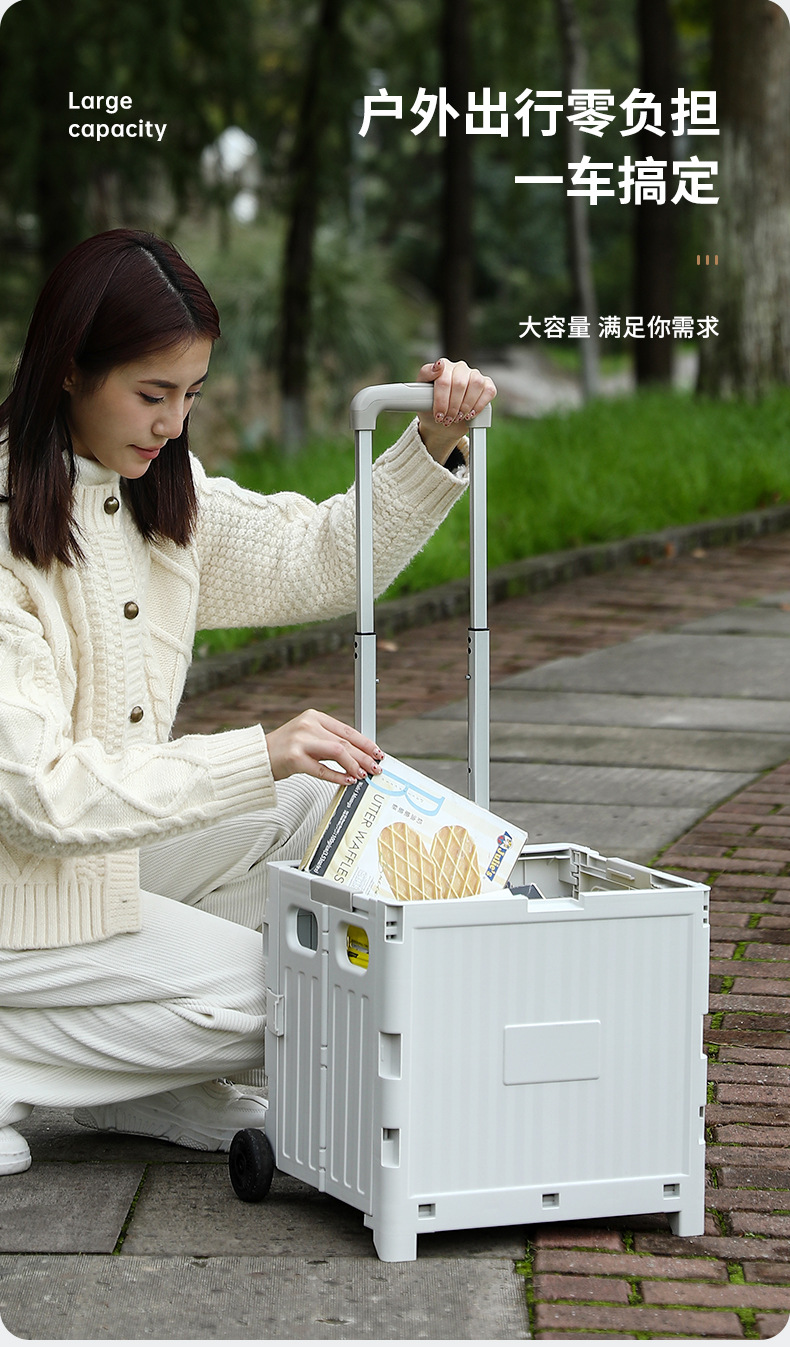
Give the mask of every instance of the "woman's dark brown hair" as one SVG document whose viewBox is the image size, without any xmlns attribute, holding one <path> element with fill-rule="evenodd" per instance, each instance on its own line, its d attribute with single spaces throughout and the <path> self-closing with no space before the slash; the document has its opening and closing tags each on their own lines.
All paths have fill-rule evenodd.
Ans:
<svg viewBox="0 0 790 1347">
<path fill-rule="evenodd" d="M 97 388 L 113 369 L 153 353 L 176 348 L 199 338 L 216 339 L 220 333 L 217 310 L 201 281 L 171 244 L 143 231 L 116 229 L 86 239 L 63 258 L 46 282 L 35 307 L 10 394 L 0 408 L 0 431 L 7 433 L 9 458 L 7 494 L 11 551 L 43 568 L 57 560 L 69 566 L 82 558 L 73 515 L 73 488 L 77 475 L 67 418 L 68 396 L 63 390 L 64 379 L 75 366 Z M 189 458 L 187 417 L 181 434 L 139 479 L 122 479 L 122 493 L 146 539 L 167 538 L 185 546 L 192 536 L 198 507 Z"/>
</svg>

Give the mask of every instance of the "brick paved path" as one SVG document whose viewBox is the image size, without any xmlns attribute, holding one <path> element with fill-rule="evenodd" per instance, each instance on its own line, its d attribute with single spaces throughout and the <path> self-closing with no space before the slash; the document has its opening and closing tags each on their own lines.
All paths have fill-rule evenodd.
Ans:
<svg viewBox="0 0 790 1347">
<path fill-rule="evenodd" d="M 790 1005 L 790 769 L 789 763 L 766 775 L 699 823 L 665 853 L 660 865 L 712 884 L 711 1012 L 706 1021 L 710 1103 L 707 1108 L 709 1189 L 706 1234 L 698 1238 L 673 1238 L 663 1217 L 533 1228 L 528 1265 L 535 1337 L 559 1339 L 602 1335 L 606 1339 L 646 1337 L 766 1338 L 777 1334 L 787 1322 L 790 1299 Z"/>
<path fill-rule="evenodd" d="M 532 1227 L 524 1270 L 535 1338 L 767 1338 L 781 1331 L 790 1310 L 790 967 L 790 763 L 766 775 L 701 821 L 666 853 L 660 864 L 712 884 L 711 1014 L 706 1024 L 709 1061 L 709 1206 L 706 1235 L 691 1239 L 673 1238 L 664 1216 Z M 508 601 L 492 611 L 492 680 L 552 659 L 609 645 L 768 593 L 790 591 L 790 538 L 780 535 L 698 556 L 573 581 L 541 594 Z M 210 693 L 185 703 L 177 725 L 180 733 L 244 724 L 255 718 L 274 725 L 312 703 L 350 719 L 354 697 L 348 664 L 336 654 Z M 465 690 L 465 623 L 451 619 L 430 630 L 402 633 L 393 649 L 381 651 L 382 725 L 459 698 Z"/>
</svg>

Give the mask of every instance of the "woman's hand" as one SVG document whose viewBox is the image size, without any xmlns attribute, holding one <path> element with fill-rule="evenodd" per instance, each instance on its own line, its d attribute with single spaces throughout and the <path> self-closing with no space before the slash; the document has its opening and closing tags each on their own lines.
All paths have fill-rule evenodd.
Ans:
<svg viewBox="0 0 790 1347">
<path fill-rule="evenodd" d="M 380 773 L 379 761 L 385 756 L 373 741 L 363 736 L 355 729 L 321 712 L 310 709 L 265 736 L 274 780 L 281 780 L 295 773 L 303 773 L 340 785 L 352 784 L 368 775 Z M 339 771 L 326 765 L 326 759 L 339 765 Z"/>
<path fill-rule="evenodd" d="M 475 368 L 470 368 L 464 361 L 454 362 L 441 358 L 433 364 L 424 365 L 419 371 L 418 380 L 434 384 L 433 414 L 424 413 L 419 416 L 419 433 L 429 453 L 443 465 L 452 450 L 466 432 L 469 422 L 492 401 L 498 391 L 493 381 Z"/>
</svg>

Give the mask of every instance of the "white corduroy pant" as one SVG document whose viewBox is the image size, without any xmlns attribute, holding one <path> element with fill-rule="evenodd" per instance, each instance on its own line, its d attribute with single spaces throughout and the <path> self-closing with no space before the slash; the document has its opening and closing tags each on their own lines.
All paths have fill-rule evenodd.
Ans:
<svg viewBox="0 0 790 1347">
<path fill-rule="evenodd" d="M 219 1077 L 236 1077 L 262 1068 L 265 1019 L 265 971 L 260 927 L 265 913 L 268 860 L 301 858 L 331 797 L 333 787 L 299 775 L 277 784 L 277 809 L 236 817 L 195 832 L 148 846 L 141 851 L 142 931 L 84 945 L 54 949 L 0 952 L 0 1127 L 22 1120 L 36 1104 L 66 1108 L 131 1099 Z"/>
</svg>

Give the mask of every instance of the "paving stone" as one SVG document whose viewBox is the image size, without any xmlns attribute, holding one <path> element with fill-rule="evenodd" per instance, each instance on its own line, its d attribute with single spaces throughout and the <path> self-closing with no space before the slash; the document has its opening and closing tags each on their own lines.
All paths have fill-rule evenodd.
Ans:
<svg viewBox="0 0 790 1347">
<path fill-rule="evenodd" d="M 693 808 L 676 809 L 621 805 L 543 803 L 515 803 L 508 801 L 491 800 L 491 808 L 514 825 L 527 830 L 530 844 L 571 842 L 589 846 L 607 856 L 620 856 L 641 863 L 647 863 L 692 820 L 696 812 Z M 743 939 L 743 931 L 735 938 Z"/>
<path fill-rule="evenodd" d="M 790 1123 L 790 1108 L 726 1105 L 716 1103 L 706 1105 L 705 1116 L 709 1123 L 730 1123 L 734 1122 L 752 1124 L 777 1125 Z"/>
<path fill-rule="evenodd" d="M 628 1282 L 613 1276 L 609 1277 L 582 1275 L 539 1275 L 534 1278 L 533 1290 L 538 1300 L 571 1300 L 575 1302 L 586 1301 L 629 1303 L 630 1286 Z M 767 1308 L 775 1308 L 773 1304 Z"/>
<path fill-rule="evenodd" d="M 732 1143 L 737 1144 L 767 1146 L 787 1146 L 790 1141 L 790 1127 L 766 1127 L 735 1125 L 725 1125 L 715 1127 L 715 1140 L 719 1143 L 725 1144 Z"/>
<path fill-rule="evenodd" d="M 757 1213 L 738 1211 L 732 1211 L 730 1218 L 730 1223 L 733 1234 L 766 1235 L 779 1238 L 787 1238 L 790 1234 L 790 1215 L 769 1213 Z M 786 1304 L 790 1309 L 790 1299 Z"/>
<path fill-rule="evenodd" d="M 783 591 L 775 594 L 768 594 L 757 597 L 754 601 L 755 605 L 770 607 L 782 607 L 790 603 L 790 591 Z"/>
<path fill-rule="evenodd" d="M 528 764 L 520 765 L 491 762 L 491 799 L 503 802 L 555 802 L 573 804 L 595 803 L 695 810 L 696 815 L 746 784 L 749 777 L 742 773 L 619 767 L 605 767 L 568 764 Z M 432 758 L 430 776 L 460 793 L 466 793 L 467 763 Z M 417 759 L 406 758 L 418 770 L 426 765 Z"/>
<path fill-rule="evenodd" d="M 574 1223 L 551 1223 L 532 1230 L 532 1242 L 537 1249 L 550 1248 L 571 1249 L 575 1248 L 609 1250 L 622 1253 L 625 1248 L 622 1237 L 618 1231 L 595 1224 L 578 1222 Z"/>
<path fill-rule="evenodd" d="M 701 1283 L 685 1283 L 681 1285 L 668 1281 L 648 1281 L 643 1284 L 643 1295 L 646 1304 L 676 1305 L 680 1304 L 721 1308 L 725 1307 L 779 1310 L 790 1309 L 790 1289 L 782 1286 L 760 1286 L 752 1284 L 729 1283 L 720 1285 L 708 1285 Z"/>
<path fill-rule="evenodd" d="M 783 638 L 764 637 L 760 643 L 760 659 L 756 660 L 752 639 L 745 637 L 650 634 L 616 647 L 588 653 L 577 658 L 556 660 L 507 681 L 510 688 L 659 695 L 786 700 L 788 692 L 786 670 L 788 647 Z"/>
<path fill-rule="evenodd" d="M 258 1204 L 242 1203 L 234 1194 L 225 1167 L 199 1167 L 186 1171 L 180 1166 L 161 1165 L 149 1170 L 122 1248 L 122 1256 L 182 1254 L 205 1257 L 232 1255 L 333 1258 L 349 1256 L 376 1259 L 371 1232 L 364 1226 L 361 1212 L 288 1176 L 277 1173 L 265 1202 Z M 512 1262 L 525 1256 L 525 1232 L 517 1227 L 439 1233 L 420 1237 L 419 1257 L 509 1258 Z"/>
<path fill-rule="evenodd" d="M 771 1283 L 790 1284 L 790 1263 L 771 1263 L 767 1262 L 759 1263 L 744 1262 L 742 1266 L 747 1281 L 755 1281 L 765 1283 Z"/>
<path fill-rule="evenodd" d="M 674 629 L 677 633 L 711 635 L 745 635 L 753 637 L 772 636 L 790 638 L 790 613 L 772 605 L 743 605 L 737 608 L 726 610 L 687 622 Z"/>
<path fill-rule="evenodd" d="M 740 1321 L 734 1312 L 706 1310 L 676 1310 L 643 1305 L 616 1307 L 603 1306 L 539 1304 L 536 1308 L 536 1321 L 540 1330 L 550 1326 L 571 1329 L 579 1325 L 600 1330 L 617 1329 L 630 1329 L 647 1334 L 650 1338 L 674 1335 L 686 1338 L 742 1336 Z"/>
<path fill-rule="evenodd" d="M 713 1080 L 739 1083 L 750 1082 L 761 1084 L 775 1084 L 781 1086 L 790 1087 L 790 1068 L 768 1063 L 754 1064 L 719 1061 L 709 1063 L 709 1078 Z"/>
<path fill-rule="evenodd" d="M 411 1263 L 383 1264 L 373 1260 L 349 1258 L 249 1257 L 200 1259 L 184 1258 L 6 1258 L 0 1259 L 0 1313 L 6 1328 L 19 1337 L 36 1339 L 363 1340 L 522 1340 L 529 1336 L 524 1284 L 508 1260 L 426 1259 Z"/>
<path fill-rule="evenodd" d="M 145 1170 L 141 1164 L 74 1164 L 52 1162 L 38 1165 L 21 1174 L 4 1176 L 2 1180 L 2 1217 L 0 1221 L 0 1253 L 112 1253 Z"/>
<path fill-rule="evenodd" d="M 35 1166 L 40 1161 L 100 1162 L 134 1164 L 163 1163 L 227 1165 L 227 1157 L 219 1152 L 200 1152 L 151 1138 L 100 1132 L 83 1127 L 74 1122 L 71 1111 L 36 1107 L 30 1117 L 14 1126 L 28 1141 Z"/>
<path fill-rule="evenodd" d="M 750 968 L 748 977 L 739 972 L 735 975 L 732 990 L 737 993 L 746 991 L 752 988 L 757 992 L 772 995 L 790 995 L 790 979 L 770 979 L 751 976 L 752 971 Z M 730 963 L 730 968 L 735 969 L 739 968 L 738 962 Z M 790 1065 L 790 1054 L 786 1054 L 788 1065 Z M 733 1058 L 729 1060 L 737 1060 Z"/>
<path fill-rule="evenodd" d="M 757 1314 L 755 1322 L 759 1338 L 772 1338 L 776 1336 L 786 1328 L 788 1320 L 788 1315 L 770 1314 Z"/>
<path fill-rule="evenodd" d="M 690 769 L 749 773 L 768 769 L 790 756 L 790 735 L 643 728 L 620 726 L 589 726 L 582 724 L 535 724 L 494 720 L 491 725 L 490 748 L 492 761 L 515 761 Z M 466 725 L 461 720 L 409 719 L 383 730 L 378 738 L 381 748 L 401 758 L 419 753 L 419 758 L 453 758 L 465 761 L 467 749 Z"/>
<path fill-rule="evenodd" d="M 756 1064 L 763 1064 L 790 1067 L 790 1051 L 784 1050 L 773 1050 L 769 1048 L 751 1048 L 746 1046 L 728 1045 L 723 1047 L 719 1054 L 719 1060 L 721 1064 L 733 1063 Z"/>
<path fill-rule="evenodd" d="M 784 699 L 760 699 L 737 695 L 708 697 L 689 691 L 683 696 L 641 695 L 605 691 L 595 692 L 544 690 L 521 681 L 532 676 L 530 672 L 503 679 L 491 688 L 490 705 L 491 721 L 589 725 L 721 731 L 747 733 L 790 734 L 790 702 Z M 466 720 L 467 705 L 465 700 L 441 706 L 426 714 L 426 718 Z"/>
<path fill-rule="evenodd" d="M 721 1189 L 741 1189 L 774 1190 L 782 1200 L 790 1185 L 790 1177 L 786 1169 L 771 1168 L 772 1158 L 771 1153 L 764 1153 L 756 1164 L 752 1163 L 745 1157 L 741 1157 L 737 1149 L 733 1149 L 729 1161 L 723 1160 L 717 1170 Z"/>
<path fill-rule="evenodd" d="M 724 995 L 718 995 L 711 998 L 711 1010 L 739 1010 L 768 1013 L 785 1011 L 790 1012 L 786 997 L 754 996 L 739 995 L 731 992 Z"/>
<path fill-rule="evenodd" d="M 707 1189 L 706 1202 L 709 1208 L 722 1212 L 738 1211 L 743 1212 L 769 1212 L 790 1210 L 790 1189 L 768 1191 L 755 1189 L 718 1187 Z"/>
<path fill-rule="evenodd" d="M 699 1280 L 727 1281 L 726 1265 L 712 1258 L 675 1258 L 612 1252 L 581 1251 L 541 1247 L 534 1254 L 534 1270 L 539 1272 L 578 1273 L 620 1276 L 638 1279 L 653 1277 L 689 1278 Z"/>
<path fill-rule="evenodd" d="M 706 1255 L 733 1261 L 749 1260 L 790 1261 L 790 1243 L 770 1238 L 756 1239 L 749 1237 L 723 1236 L 717 1237 L 703 1236 L 682 1238 L 663 1234 L 645 1233 L 634 1235 L 634 1247 L 638 1253 L 644 1252 L 672 1256 L 695 1256 Z"/>
</svg>

